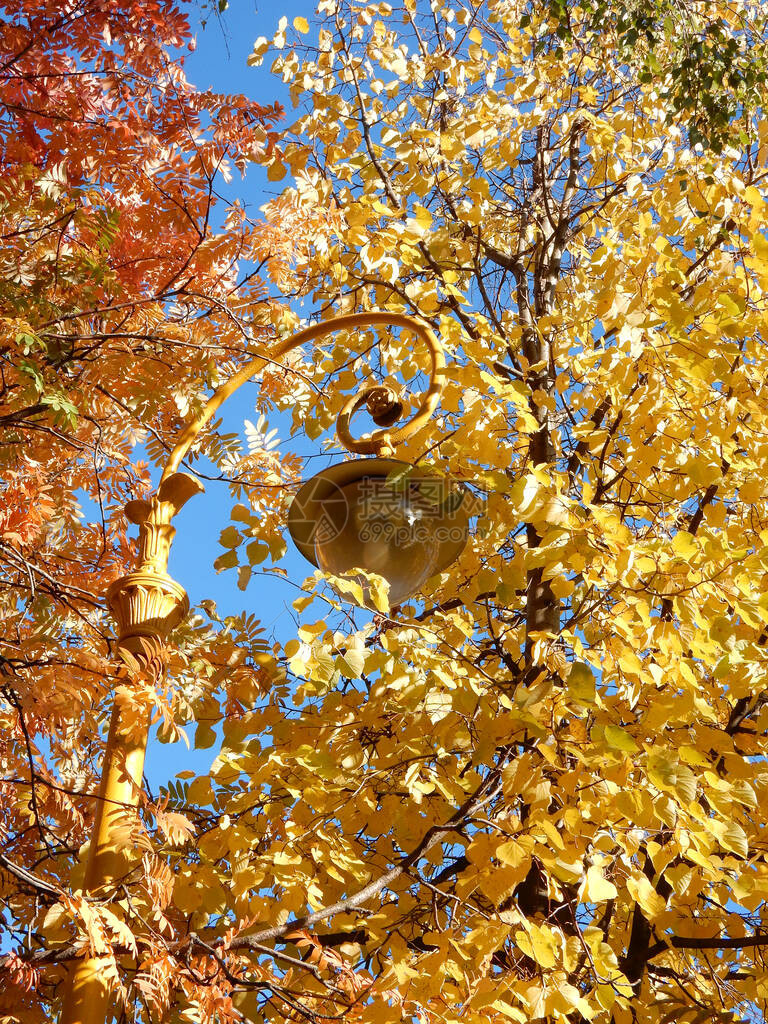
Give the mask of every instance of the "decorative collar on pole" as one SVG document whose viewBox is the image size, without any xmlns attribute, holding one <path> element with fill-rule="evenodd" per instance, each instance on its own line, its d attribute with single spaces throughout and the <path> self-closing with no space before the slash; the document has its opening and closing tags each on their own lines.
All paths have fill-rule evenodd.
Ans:
<svg viewBox="0 0 768 1024">
<path fill-rule="evenodd" d="M 131 639 L 139 637 L 162 642 L 171 630 L 184 619 L 190 607 L 186 592 L 167 572 L 170 545 L 176 532 L 170 521 L 191 497 L 204 490 L 202 483 L 188 473 L 174 473 L 162 482 L 157 493 L 148 500 L 134 500 L 127 503 L 125 511 L 129 520 L 139 526 L 139 560 L 136 570 L 112 584 L 106 595 L 107 605 L 118 626 L 118 642 L 124 647 L 129 646 Z"/>
</svg>

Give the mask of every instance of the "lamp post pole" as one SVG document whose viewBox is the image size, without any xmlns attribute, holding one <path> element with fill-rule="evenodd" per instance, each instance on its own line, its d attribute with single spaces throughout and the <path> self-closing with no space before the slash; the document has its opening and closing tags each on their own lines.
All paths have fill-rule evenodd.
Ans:
<svg viewBox="0 0 768 1024">
<path fill-rule="evenodd" d="M 443 351 L 434 333 L 422 322 L 404 314 L 371 312 L 339 316 L 310 327 L 279 343 L 270 353 L 257 354 L 213 394 L 199 416 L 182 431 L 164 469 L 157 493 L 147 500 L 130 501 L 126 507 L 127 518 L 139 526 L 139 558 L 136 570 L 112 584 L 107 594 L 107 605 L 118 627 L 117 654 L 127 654 L 140 670 L 157 677 L 162 650 L 168 635 L 186 616 L 190 605 L 185 591 L 167 572 L 170 547 L 175 531 L 170 521 L 190 497 L 204 489 L 201 483 L 178 468 L 193 442 L 224 401 L 268 362 L 281 358 L 295 348 L 336 331 L 381 325 L 409 328 L 426 344 L 431 360 L 430 383 L 413 418 L 396 430 L 380 429 L 363 439 L 353 439 L 350 430 L 351 416 L 365 401 L 376 422 L 389 422 L 394 409 L 397 419 L 400 410 L 394 394 L 379 386 L 365 388 L 346 403 L 337 420 L 337 436 L 348 451 L 368 455 L 391 455 L 394 445 L 406 439 L 428 420 L 436 406 L 442 389 Z M 136 721 L 126 714 L 125 696 L 118 693 L 114 701 L 104 759 L 93 832 L 86 863 L 84 892 L 108 899 L 131 870 L 137 857 L 138 808 L 150 720 Z M 106 958 L 93 949 L 77 962 L 69 975 L 59 1024 L 102 1024 L 109 1014 L 111 985 Z"/>
</svg>

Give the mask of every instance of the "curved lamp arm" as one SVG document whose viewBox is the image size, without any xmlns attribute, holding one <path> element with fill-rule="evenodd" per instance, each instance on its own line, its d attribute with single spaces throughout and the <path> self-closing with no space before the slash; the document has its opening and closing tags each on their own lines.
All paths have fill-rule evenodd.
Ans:
<svg viewBox="0 0 768 1024">
<path fill-rule="evenodd" d="M 312 326 L 286 339 L 268 353 L 257 354 L 230 379 L 216 390 L 195 420 L 183 429 L 166 464 L 156 493 L 149 498 L 130 501 L 126 506 L 126 516 L 139 527 L 139 558 L 136 570 L 112 584 L 107 593 L 107 604 L 119 627 L 118 643 L 124 648 L 141 648 L 141 641 L 162 639 L 187 615 L 188 603 L 185 591 L 166 573 L 170 549 L 175 530 L 170 521 L 190 498 L 204 489 L 202 483 L 191 474 L 177 470 L 196 438 L 226 400 L 265 365 L 305 343 L 338 330 L 383 324 L 410 328 L 426 343 L 431 362 L 430 383 L 414 416 L 396 430 L 388 429 L 402 415 L 402 405 L 389 387 L 376 385 L 365 388 L 346 403 L 337 419 L 337 436 L 346 449 L 357 454 L 392 455 L 394 446 L 409 437 L 427 421 L 437 404 L 443 385 L 442 374 L 445 364 L 442 346 L 426 324 L 404 314 L 373 312 L 340 316 Z M 351 416 L 365 402 L 375 422 L 387 425 L 364 438 L 353 439 L 350 429 Z"/>
<path fill-rule="evenodd" d="M 176 471 L 197 436 L 224 402 L 242 385 L 248 381 L 268 362 L 272 362 L 305 343 L 340 330 L 378 325 L 400 326 L 412 329 L 426 344 L 431 360 L 429 387 L 422 397 L 420 407 L 411 419 L 393 432 L 383 428 L 364 439 L 355 440 L 350 433 L 349 423 L 353 413 L 366 401 L 373 415 L 387 416 L 394 403 L 394 395 L 388 396 L 383 392 L 390 390 L 377 386 L 368 387 L 348 401 L 342 410 L 337 421 L 337 436 L 347 450 L 359 454 L 385 455 L 391 453 L 393 446 L 406 439 L 427 421 L 436 407 L 442 388 L 441 372 L 445 365 L 443 350 L 432 330 L 424 323 L 408 315 L 395 313 L 372 312 L 344 315 L 308 327 L 280 343 L 266 355 L 257 354 L 213 394 L 196 420 L 182 431 L 163 471 L 161 484 Z"/>
</svg>

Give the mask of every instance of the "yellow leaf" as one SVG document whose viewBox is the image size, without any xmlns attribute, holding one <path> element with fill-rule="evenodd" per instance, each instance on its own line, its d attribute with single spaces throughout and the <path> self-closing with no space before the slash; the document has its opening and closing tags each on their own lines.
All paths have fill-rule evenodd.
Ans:
<svg viewBox="0 0 768 1024">
<path fill-rule="evenodd" d="M 68 926 L 70 921 L 70 916 L 66 908 L 60 903 L 54 903 L 46 912 L 41 927 L 41 929 L 49 940 L 63 940 L 69 936 Z"/>
<path fill-rule="evenodd" d="M 688 805 L 695 799 L 697 790 L 697 781 L 695 776 L 687 766 L 683 765 L 678 765 L 676 771 L 676 776 L 672 787 L 675 795 L 682 805 Z"/>
<path fill-rule="evenodd" d="M 628 753 L 636 752 L 639 748 L 635 740 L 627 731 L 620 727 L 615 725 L 607 725 L 604 731 L 605 739 L 609 746 Z"/>
<path fill-rule="evenodd" d="M 748 857 L 749 849 L 748 840 L 746 834 L 740 825 L 734 821 L 729 821 L 724 833 L 720 838 L 720 845 L 744 858 Z"/>
<path fill-rule="evenodd" d="M 492 1009 L 496 1010 L 509 1018 L 522 1024 L 526 1024 L 529 1018 L 523 1011 L 499 999 L 490 1004 Z"/>
<path fill-rule="evenodd" d="M 239 544 L 242 539 L 241 535 L 234 526 L 230 525 L 223 530 L 220 535 L 220 544 L 227 548 L 234 548 Z"/>
<path fill-rule="evenodd" d="M 525 876 L 526 872 L 513 868 L 503 867 L 490 869 L 483 878 L 481 875 L 480 888 L 496 907 L 508 896 L 512 893 Z"/>
<path fill-rule="evenodd" d="M 627 888 L 631 896 L 641 907 L 648 918 L 654 918 L 663 912 L 666 906 L 665 900 L 654 888 L 652 884 L 644 874 L 631 875 L 627 880 Z"/>
<path fill-rule="evenodd" d="M 306 18 L 302 16 L 298 16 L 293 19 L 293 26 L 299 33 L 306 34 L 309 30 L 309 24 Z"/>
<path fill-rule="evenodd" d="M 523 952 L 545 968 L 552 968 L 557 961 L 558 951 L 558 944 L 555 933 L 544 925 L 540 927 L 534 923 L 530 923 L 527 931 L 519 930 L 514 937 L 517 945 Z"/>
<path fill-rule="evenodd" d="M 500 844 L 494 852 L 499 861 L 509 866 L 516 867 L 522 864 L 528 864 L 530 857 L 530 851 L 526 850 L 521 843 L 514 840 Z"/>
<path fill-rule="evenodd" d="M 615 898 L 618 894 L 616 886 L 606 878 L 599 865 L 593 865 L 588 868 L 585 880 L 580 890 L 580 900 L 591 903 L 600 903 Z"/>
<path fill-rule="evenodd" d="M 680 758 L 689 764 L 700 766 L 709 766 L 709 759 L 703 753 L 688 745 L 682 745 L 678 751 Z"/>
<path fill-rule="evenodd" d="M 576 662 L 571 665 L 567 680 L 568 691 L 579 703 L 595 703 L 595 678 L 589 666 L 580 662 Z"/>
<path fill-rule="evenodd" d="M 693 535 L 688 532 L 680 529 L 675 535 L 672 541 L 672 546 L 675 552 L 686 561 L 691 559 L 697 552 L 697 547 Z"/>
<path fill-rule="evenodd" d="M 195 828 L 191 821 L 183 815 L 177 812 L 162 811 L 158 808 L 155 813 L 158 826 L 165 837 L 171 845 L 182 845 L 195 834 Z"/>
<path fill-rule="evenodd" d="M 743 805 L 752 809 L 758 808 L 757 799 L 753 786 L 745 780 L 735 780 L 731 786 L 731 794 L 733 798 Z"/>
</svg>

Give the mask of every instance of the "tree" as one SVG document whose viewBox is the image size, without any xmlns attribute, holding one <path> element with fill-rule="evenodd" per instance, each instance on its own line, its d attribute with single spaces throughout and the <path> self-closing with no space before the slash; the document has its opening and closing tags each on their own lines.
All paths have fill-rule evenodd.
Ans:
<svg viewBox="0 0 768 1024">
<path fill-rule="evenodd" d="M 300 109 L 292 130 L 262 156 L 271 180 L 291 182 L 245 239 L 273 258 L 275 284 L 324 314 L 378 308 L 426 317 L 451 353 L 440 416 L 398 455 L 464 482 L 483 508 L 462 558 L 416 601 L 372 615 L 340 605 L 337 593 L 355 594 L 355 579 L 308 578 L 295 605 L 301 620 L 295 640 L 265 650 L 252 620 L 180 626 L 167 662 L 167 696 L 135 681 L 137 698 L 162 705 L 172 729 L 194 714 L 199 746 L 213 744 L 212 723 L 222 722 L 224 740 L 209 775 L 181 776 L 143 813 L 146 865 L 115 894 L 75 906 L 71 854 L 37 863 L 44 838 L 23 831 L 24 800 L 14 788 L 13 909 L 28 931 L 6 963 L 18 982 L 36 986 L 23 1012 L 32 1020 L 85 935 L 109 946 L 126 1016 L 144 1020 L 327 1020 L 630 1022 L 763 1020 L 766 1010 L 766 868 L 765 511 L 766 123 L 757 109 L 719 155 L 697 153 L 659 80 L 644 81 L 628 63 L 617 27 L 596 38 L 589 11 L 572 10 L 566 39 L 546 7 L 505 2 L 389 5 L 322 0 L 312 36 L 303 17 L 255 46 L 254 62 L 270 50 Z M 416 387 L 426 362 L 402 333 L 339 336 L 295 366 L 304 376 L 266 380 L 263 401 L 294 409 L 296 427 L 320 437 L 364 367 L 357 354 L 371 345 L 374 374 Z M 260 485 L 292 481 L 297 464 L 273 455 L 256 430 L 253 451 L 241 463 L 228 443 L 224 462 L 237 500 L 219 564 L 247 586 L 253 567 L 279 555 L 284 493 Z M 65 835 L 60 791 L 38 786 L 51 803 L 27 820 Z M 18 674 L 41 688 L 48 676 L 29 641 Z M 47 650 L 64 651 L 74 680 L 91 654 L 64 646 L 60 625 Z M 83 749 L 99 704 L 73 716 Z M 30 777 L 21 735 L 11 748 L 22 780 Z M 197 372 L 193 401 L 214 381 Z M 200 452 L 223 453 L 209 433 Z"/>
<path fill-rule="evenodd" d="M 148 491 L 150 467 L 171 447 L 181 418 L 198 407 L 211 387 L 245 360 L 255 339 L 270 337 L 281 312 L 258 265 L 268 256 L 278 271 L 284 254 L 250 225 L 241 206 L 215 210 L 221 179 L 273 145 L 279 107 L 196 91 L 184 77 L 182 49 L 194 46 L 186 16 L 173 2 L 87 1 L 65 4 L 31 0 L 1 4 L 0 39 L 0 317 L 0 729 L 0 787 L 2 791 L 0 838 L 0 1016 L 4 1020 L 50 1020 L 61 994 L 64 967 L 45 967 L 46 948 L 79 934 L 108 945 L 125 939 L 124 925 L 83 901 L 79 851 L 89 836 L 111 692 L 131 675 L 109 655 L 114 643 L 103 609 L 104 590 L 133 563 L 135 544 L 127 538 L 124 503 Z M 200 697 L 194 686 L 160 692 L 135 680 L 132 700 L 166 715 L 172 732 L 172 709 Z M 145 867 L 130 898 L 159 903 L 171 877 L 147 837 Z M 143 810 L 148 834 L 173 837 L 174 816 L 163 815 L 161 799 L 148 793 Z M 203 447 L 217 464 L 232 450 L 233 440 L 209 434 Z M 255 671 L 245 665 L 238 674 L 245 681 Z M 253 460 L 252 480 L 266 467 Z"/>
<path fill-rule="evenodd" d="M 763 4 L 703 4 L 657 0 L 652 4 L 615 4 L 609 0 L 587 0 L 578 10 L 582 32 L 586 28 L 599 36 L 607 31 L 615 39 L 623 59 L 636 69 L 642 80 L 660 85 L 664 99 L 669 104 L 671 115 L 684 123 L 691 144 L 705 145 L 719 154 L 761 108 L 768 79 L 767 23 Z M 548 11 L 557 23 L 557 35 L 571 39 L 570 6 L 565 0 L 549 0 Z M 748 141 L 748 133 L 738 138 L 741 145 Z"/>
<path fill-rule="evenodd" d="M 306 624 L 287 654 L 302 683 L 290 732 L 278 721 L 263 753 L 242 755 L 253 777 L 288 782 L 290 806 L 267 819 L 287 845 L 257 861 L 260 884 L 282 884 L 282 906 L 297 916 L 302 892 L 311 892 L 309 918 L 270 923 L 260 942 L 314 929 L 316 947 L 353 931 L 358 948 L 346 958 L 371 990 L 354 1011 L 364 1019 L 608 1021 L 763 1020 L 766 1005 L 765 832 L 765 465 L 764 461 L 766 124 L 759 109 L 743 119 L 719 157 L 696 151 L 664 82 L 628 67 L 620 27 L 595 38 L 589 7 L 571 10 L 569 35 L 536 4 L 323 4 L 317 34 L 308 39 L 303 21 L 256 45 L 254 60 L 271 50 L 277 71 L 290 83 L 300 113 L 280 159 L 294 176 L 292 195 L 342 210 L 345 228 L 300 287 L 321 309 L 386 308 L 426 315 L 452 353 L 442 418 L 409 449 L 408 457 L 442 468 L 487 496 L 472 546 L 425 600 L 353 632 Z M 420 365 L 392 338 L 388 364 L 409 378 Z M 730 24 L 727 5 L 710 4 L 707 15 Z M 363 681 L 338 685 L 334 671 Z M 277 867 L 292 856 L 290 880 Z"/>
</svg>

